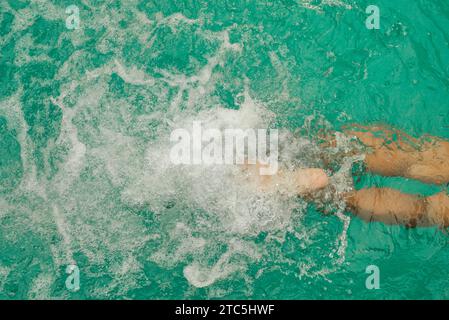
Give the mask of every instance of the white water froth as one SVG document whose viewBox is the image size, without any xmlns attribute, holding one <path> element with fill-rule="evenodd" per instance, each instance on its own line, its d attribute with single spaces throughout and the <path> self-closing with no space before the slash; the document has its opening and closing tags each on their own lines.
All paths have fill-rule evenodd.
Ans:
<svg viewBox="0 0 449 320">
<path fill-rule="evenodd" d="M 304 200 L 299 200 L 290 192 L 291 186 L 280 186 L 275 190 L 261 192 L 247 176 L 240 166 L 218 165 L 175 165 L 170 162 L 170 149 L 169 130 L 156 140 L 148 145 L 143 172 L 139 172 L 122 192 L 122 200 L 133 205 L 146 205 L 163 219 L 166 214 L 175 227 L 169 231 L 161 249 L 151 256 L 151 260 L 163 266 L 169 267 L 190 261 L 184 268 L 184 276 L 194 287 L 204 287 L 246 269 L 247 261 L 232 258 L 236 255 L 243 255 L 252 261 L 259 261 L 264 255 L 264 247 L 256 246 L 252 241 L 240 242 L 238 251 L 235 247 L 236 238 L 255 237 L 263 232 L 285 234 L 292 231 L 292 211 L 297 210 L 304 212 Z M 268 128 L 274 119 L 274 115 L 245 91 L 239 110 L 231 110 L 218 107 L 192 115 L 178 114 L 171 123 L 172 128 L 191 128 L 193 121 L 202 121 L 203 128 Z M 286 169 L 301 166 L 313 166 L 313 161 L 317 162 L 319 147 L 307 139 L 295 137 L 290 133 L 284 132 L 280 135 L 281 145 L 281 166 Z M 345 216 L 339 215 L 344 224 L 343 233 L 337 242 L 337 263 L 344 262 L 344 250 L 346 246 L 346 231 L 350 223 Z M 218 242 L 227 248 L 213 265 L 209 265 L 206 251 L 217 246 Z M 344 165 L 335 177 L 335 181 L 343 190 L 347 190 L 349 165 Z"/>
<path fill-rule="evenodd" d="M 80 53 L 74 53 L 58 71 L 56 79 L 74 79 L 72 83 L 62 86 L 60 97 L 53 98 L 51 102 L 61 108 L 63 115 L 61 133 L 54 145 L 67 147 L 68 152 L 58 166 L 58 172 L 49 180 L 37 177 L 32 155 L 33 146 L 27 134 L 28 129 L 19 104 L 20 92 L 10 100 L 0 104 L 11 125 L 17 129 L 25 172 L 17 194 L 36 195 L 43 199 L 35 209 L 22 210 L 32 217 L 33 225 L 30 229 L 40 231 L 52 245 L 53 257 L 57 266 L 72 262 L 74 251 L 83 253 L 91 264 L 103 265 L 109 256 L 114 258 L 105 273 L 112 272 L 115 280 L 110 288 L 99 288 L 93 293 L 104 297 L 104 291 L 120 288 L 124 292 L 138 281 L 142 267 L 137 260 L 138 250 L 151 240 L 162 242 L 160 248 L 149 257 L 153 261 L 164 267 L 184 266 L 184 277 L 195 287 L 205 287 L 237 273 L 244 273 L 248 262 L 257 262 L 267 255 L 264 244 L 255 244 L 254 238 L 266 231 L 268 241 L 283 242 L 287 232 L 298 233 L 292 229 L 292 211 L 305 212 L 304 202 L 284 190 L 261 193 L 247 177 L 243 169 L 236 166 L 175 166 L 170 163 L 169 154 L 170 146 L 169 135 L 171 128 L 190 128 L 193 120 L 202 120 L 206 128 L 268 128 L 274 120 L 274 114 L 249 94 L 248 84 L 243 94 L 239 110 L 229 110 L 216 105 L 212 95 L 219 75 L 215 73 L 216 66 L 225 66 L 226 54 L 241 54 L 243 44 L 230 43 L 227 30 L 219 32 L 201 31 L 204 37 L 222 42 L 217 50 L 194 75 L 187 76 L 172 70 L 152 70 L 161 77 L 157 78 L 136 67 L 125 65 L 119 54 L 112 62 L 82 74 L 77 71 L 76 65 L 82 57 Z M 141 86 L 156 94 L 161 105 L 166 102 L 168 88 L 177 90 L 165 109 L 161 108 L 135 118 L 129 101 L 108 97 L 107 82 L 114 71 L 128 85 Z M 282 141 L 281 164 L 288 169 L 316 164 L 319 148 L 309 140 L 296 137 L 287 132 L 279 136 Z M 130 26 L 141 38 L 148 37 L 147 45 L 152 46 L 158 26 L 167 25 L 175 32 L 184 25 L 201 24 L 201 21 L 188 19 L 179 13 L 167 17 L 157 16 L 155 22 L 138 15 L 148 28 L 143 31 L 139 22 Z M 123 203 L 130 206 L 149 207 L 162 222 L 157 237 L 146 234 L 140 218 L 114 203 L 117 186 Z M 147 132 L 148 123 L 154 119 L 162 121 L 156 130 L 155 139 L 148 144 L 132 133 Z M 119 19 L 115 15 L 108 26 L 110 37 L 116 37 L 123 42 L 126 35 L 113 26 Z M 62 100 L 69 94 L 75 94 L 77 104 L 72 108 L 65 105 Z M 36 278 L 35 288 L 49 287 L 48 276 Z M 63 240 L 54 244 L 47 224 L 53 226 Z M 109 50 L 105 40 L 97 46 L 101 53 Z M 29 57 L 26 51 L 19 55 L 20 63 L 28 61 Z M 28 22 L 18 21 L 14 27 L 19 30 L 27 26 Z M 307 229 L 298 238 L 307 242 Z M 101 18 L 92 22 L 103 28 Z M 71 40 L 83 42 L 83 38 L 75 36 Z M 137 130 L 131 132 L 124 129 L 128 125 Z M 180 112 L 182 102 L 188 108 Z M 89 122 L 98 115 L 98 123 Z"/>
</svg>

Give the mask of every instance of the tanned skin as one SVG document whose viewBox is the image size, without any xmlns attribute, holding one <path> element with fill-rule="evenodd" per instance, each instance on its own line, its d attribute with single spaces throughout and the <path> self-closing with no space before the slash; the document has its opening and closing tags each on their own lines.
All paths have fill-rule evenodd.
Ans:
<svg viewBox="0 0 449 320">
<path fill-rule="evenodd" d="M 364 159 L 367 171 L 384 176 L 400 176 L 421 181 L 430 184 L 449 184 L 449 142 L 436 137 L 423 137 L 419 139 L 414 138 L 400 131 L 377 126 L 372 127 L 352 126 L 352 128 L 343 130 L 346 135 L 356 137 L 369 149 Z M 349 209 L 362 219 L 369 222 L 378 221 L 387 224 L 401 224 L 410 227 L 425 227 L 432 226 L 449 227 L 449 196 L 445 193 L 436 194 L 428 197 L 406 194 L 392 188 L 369 188 L 350 192 L 344 196 Z M 304 196 L 323 189 L 329 184 L 329 180 L 324 170 L 319 168 L 305 168 L 287 172 L 281 171 L 275 176 L 260 177 L 256 179 L 261 190 L 268 190 L 287 183 L 296 194 Z M 331 145 L 333 141 L 328 141 Z"/>
</svg>

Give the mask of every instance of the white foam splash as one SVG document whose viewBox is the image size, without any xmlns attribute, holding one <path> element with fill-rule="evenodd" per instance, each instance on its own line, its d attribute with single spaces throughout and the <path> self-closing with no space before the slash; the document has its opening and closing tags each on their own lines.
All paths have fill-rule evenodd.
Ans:
<svg viewBox="0 0 449 320">
<path fill-rule="evenodd" d="M 107 292 L 125 293 L 129 287 L 141 285 L 142 266 L 136 257 L 148 241 L 160 241 L 160 248 L 151 254 L 150 259 L 164 267 L 183 266 L 186 279 L 195 287 L 209 286 L 238 272 L 244 274 L 248 261 L 258 262 L 266 255 L 264 244 L 256 244 L 254 238 L 268 232 L 267 241 L 284 242 L 288 231 L 309 246 L 308 230 L 295 231 L 292 227 L 292 213 L 295 209 L 304 214 L 306 207 L 293 196 L 279 192 L 261 193 L 248 181 L 240 168 L 229 166 L 174 167 L 169 160 L 169 132 L 174 127 L 190 127 L 192 120 L 203 119 L 206 127 L 268 128 L 275 115 L 250 94 L 248 82 L 238 99 L 243 100 L 238 111 L 220 107 L 213 93 L 220 75 L 215 69 L 225 66 L 227 55 L 240 55 L 244 44 L 230 42 L 229 30 L 214 32 L 202 29 L 202 20 L 189 19 L 179 13 L 165 17 L 158 13 L 153 20 L 133 9 L 136 18 L 125 31 L 116 26 L 123 17 L 120 12 L 109 12 L 91 7 L 98 19 L 92 19 L 90 27 L 98 30 L 104 27 L 108 30 L 96 47 L 103 53 L 114 52 L 116 58 L 102 67 L 81 71 L 77 66 L 86 58 L 81 51 L 74 52 L 57 72 L 56 80 L 70 81 L 61 87 L 61 95 L 50 100 L 61 108 L 63 116 L 60 137 L 50 147 L 67 147 L 67 153 L 57 165 L 59 171 L 53 176 L 38 177 L 32 154 L 34 147 L 27 134 L 28 128 L 20 107 L 21 90 L 10 100 L 0 102 L 1 111 L 7 115 L 9 126 L 17 129 L 25 172 L 21 184 L 14 195 L 27 197 L 28 203 L 21 208 L 33 223 L 29 229 L 42 236 L 50 247 L 56 267 L 73 262 L 75 251 L 84 255 L 90 264 L 104 266 L 95 276 L 103 273 L 114 277 L 109 286 L 95 288 L 92 294 L 104 297 Z M 174 34 L 186 26 L 198 27 L 201 38 L 220 43 L 216 52 L 204 58 L 206 62 L 192 75 L 185 75 L 175 69 L 154 69 L 152 74 L 137 66 L 127 65 L 121 52 L 107 41 L 114 38 L 124 44 L 129 31 L 149 49 L 154 44 L 157 29 L 168 25 Z M 283 133 L 282 162 L 286 168 L 315 165 L 320 148 L 305 138 L 298 138 L 289 133 Z M 114 72 L 129 85 L 144 88 L 140 92 L 149 104 L 154 94 L 158 99 L 151 113 L 135 116 L 135 108 L 129 100 L 108 96 L 108 81 Z M 129 207 L 151 209 L 161 222 L 160 229 L 148 231 L 142 220 Z M 16 32 L 27 28 L 36 17 L 28 8 L 17 13 L 13 28 Z M 41 291 L 46 296 L 52 270 L 34 279 L 32 296 Z M 19 44 L 18 65 L 31 60 L 28 50 L 32 40 L 24 37 Z M 47 19 L 61 18 L 53 6 L 45 13 L 39 3 L 39 10 Z M 76 47 L 87 39 L 81 34 L 71 33 L 68 37 Z M 280 74 L 287 71 L 273 52 L 269 57 Z M 74 107 L 68 107 L 62 100 L 72 94 L 76 102 Z M 62 241 L 54 243 L 52 231 L 60 234 Z M 1 208 L 9 211 L 8 205 L 0 202 Z M 104 265 L 109 256 L 113 258 L 109 266 Z M 147 128 L 155 123 L 154 133 Z M 0 278 L 9 271 L 0 270 Z M 56 229 L 48 232 L 49 225 Z"/>
<path fill-rule="evenodd" d="M 184 269 L 184 275 L 191 285 L 200 288 L 209 286 L 218 280 L 223 279 L 235 272 L 245 270 L 245 265 L 241 263 L 232 263 L 231 260 L 234 255 L 241 254 L 252 257 L 254 259 L 260 259 L 261 257 L 254 245 L 246 243 L 240 240 L 232 239 L 229 244 L 229 248 L 212 267 L 206 267 L 201 265 L 197 262 L 187 265 Z"/>
</svg>

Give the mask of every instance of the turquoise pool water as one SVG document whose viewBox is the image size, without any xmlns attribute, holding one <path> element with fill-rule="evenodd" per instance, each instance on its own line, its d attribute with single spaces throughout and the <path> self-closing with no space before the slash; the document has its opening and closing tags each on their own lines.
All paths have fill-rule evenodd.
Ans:
<svg viewBox="0 0 449 320">
<path fill-rule="evenodd" d="M 58 1 L 1 0 L 0 11 L 0 299 L 64 298 L 69 299 L 203 299 L 207 298 L 334 299 L 406 299 L 449 298 L 449 252 L 447 232 L 434 228 L 410 228 L 363 222 L 343 211 L 325 216 L 312 205 L 298 199 L 266 198 L 233 181 L 223 170 L 174 169 L 166 163 L 169 130 L 199 118 L 224 126 L 235 120 L 239 126 L 264 125 L 288 130 L 293 141 L 282 149 L 302 164 L 318 164 L 308 142 L 322 129 L 338 130 L 347 123 L 385 123 L 417 136 L 428 134 L 449 138 L 449 3 L 443 0 L 387 1 L 318 0 L 240 1 L 120 1 L 80 0 Z M 399 178 L 385 178 L 363 174 L 355 179 L 356 186 L 391 186 L 410 193 L 432 194 L 442 189 Z M 380 10 L 380 30 L 365 28 L 367 5 L 377 5 Z M 80 273 L 80 290 L 66 288 L 66 265 L 77 265 Z M 368 290 L 365 285 L 368 265 L 377 265 L 380 271 L 380 289 Z M 79 11 L 79 26 L 73 18 L 65 9 L 73 4 Z"/>
</svg>

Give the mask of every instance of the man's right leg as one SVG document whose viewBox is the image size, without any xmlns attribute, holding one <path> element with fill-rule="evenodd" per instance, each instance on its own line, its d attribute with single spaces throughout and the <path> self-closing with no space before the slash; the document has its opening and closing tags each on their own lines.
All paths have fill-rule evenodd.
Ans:
<svg viewBox="0 0 449 320">
<path fill-rule="evenodd" d="M 368 222 L 377 221 L 389 224 L 402 224 L 410 227 L 423 226 L 435 226 L 449 227 L 449 196 L 443 193 L 441 193 L 428 197 L 423 197 L 402 193 L 398 190 L 387 188 L 369 188 L 351 192 L 345 197 L 349 208 L 359 217 Z"/>
</svg>

